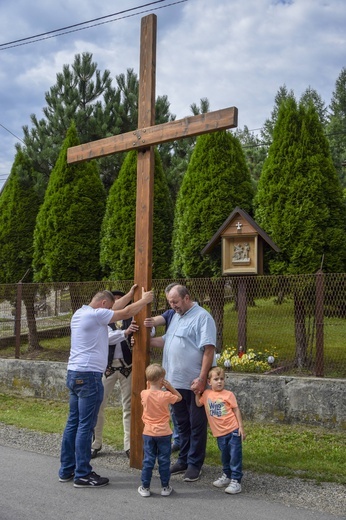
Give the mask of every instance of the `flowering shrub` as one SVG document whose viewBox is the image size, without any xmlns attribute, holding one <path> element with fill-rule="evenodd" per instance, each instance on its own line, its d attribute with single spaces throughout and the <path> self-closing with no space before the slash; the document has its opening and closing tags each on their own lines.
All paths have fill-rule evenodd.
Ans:
<svg viewBox="0 0 346 520">
<path fill-rule="evenodd" d="M 217 354 L 217 364 L 223 368 L 237 372 L 241 372 L 262 373 L 270 370 L 275 362 L 277 355 L 274 349 L 265 349 L 256 352 L 255 350 L 251 348 L 247 349 L 246 353 L 242 351 L 240 346 L 239 353 L 236 347 L 225 346 L 222 351 L 222 354 Z"/>
</svg>

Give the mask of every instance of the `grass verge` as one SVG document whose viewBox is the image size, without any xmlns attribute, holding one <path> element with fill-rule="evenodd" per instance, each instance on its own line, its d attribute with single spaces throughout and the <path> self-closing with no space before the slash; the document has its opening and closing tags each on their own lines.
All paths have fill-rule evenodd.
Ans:
<svg viewBox="0 0 346 520">
<path fill-rule="evenodd" d="M 290 477 L 298 477 L 319 482 L 333 482 L 346 485 L 346 435 L 345 431 L 329 430 L 318 427 L 295 425 L 269 424 L 262 424 L 245 421 L 245 428 L 247 438 L 243 445 L 243 462 L 244 470 Z M 24 428 L 47 433 L 63 433 L 68 411 L 68 403 L 30 398 L 19 398 L 5 394 L 0 394 L 0 422 L 20 428 Z M 122 412 L 120 407 L 107 407 L 103 442 L 121 451 L 123 444 Z M 206 464 L 219 466 L 221 471 L 220 454 L 216 442 L 209 431 L 208 438 Z"/>
</svg>

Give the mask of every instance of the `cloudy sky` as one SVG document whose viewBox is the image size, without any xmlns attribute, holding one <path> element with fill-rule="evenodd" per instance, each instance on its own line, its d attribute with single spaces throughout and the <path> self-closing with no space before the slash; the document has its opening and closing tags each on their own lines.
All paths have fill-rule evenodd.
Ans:
<svg viewBox="0 0 346 520">
<path fill-rule="evenodd" d="M 158 3 L 153 0 L 71 0 L 34 0 L 12 0 L 8 2 L 2 0 L 0 10 L 0 126 L 0 188 L 10 171 L 15 153 L 15 144 L 23 137 L 22 126 L 29 125 L 31 113 L 41 119 L 45 93 L 56 83 L 56 74 L 62 70 L 64 64 L 72 64 L 77 53 L 90 52 L 101 71 L 108 69 L 113 77 L 131 68 L 139 74 L 140 18 L 153 11 L 158 18 L 156 95 L 168 95 L 171 111 L 178 119 L 191 114 L 190 105 L 205 97 L 209 98 L 211 111 L 235 105 L 239 111 L 239 128 L 259 129 L 272 112 L 276 92 L 284 84 L 295 93 L 298 99 L 309 85 L 316 90 L 328 106 L 335 87 L 335 82 L 346 63 L 346 17 L 345 0 L 162 0 Z M 89 27 L 82 30 L 67 30 L 60 36 L 39 37 L 36 43 L 20 40 L 102 17 L 102 20 L 74 28 Z"/>
</svg>

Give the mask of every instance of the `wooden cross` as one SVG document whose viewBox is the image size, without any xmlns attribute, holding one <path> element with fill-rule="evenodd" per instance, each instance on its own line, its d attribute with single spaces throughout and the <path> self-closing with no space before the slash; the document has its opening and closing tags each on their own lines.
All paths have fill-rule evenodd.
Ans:
<svg viewBox="0 0 346 520">
<path fill-rule="evenodd" d="M 135 246 L 135 265 L 134 280 L 138 287 L 135 297 L 136 301 L 141 295 L 141 288 L 150 289 L 152 285 L 153 203 L 154 181 L 154 146 L 165 142 L 236 127 L 238 111 L 236 107 L 228 108 L 158 125 L 155 126 L 155 95 L 157 15 L 151 14 L 141 19 L 140 66 L 138 112 L 138 130 L 69 148 L 67 154 L 67 163 L 74 163 L 106 156 L 115 153 L 138 149 L 137 174 L 136 225 Z M 136 322 L 140 326 L 133 353 L 132 393 L 131 408 L 131 438 L 130 465 L 138 469 L 142 468 L 142 410 L 140 393 L 146 386 L 145 369 L 149 362 L 149 330 L 143 324 L 144 319 L 150 315 L 150 304 L 136 316 Z"/>
</svg>

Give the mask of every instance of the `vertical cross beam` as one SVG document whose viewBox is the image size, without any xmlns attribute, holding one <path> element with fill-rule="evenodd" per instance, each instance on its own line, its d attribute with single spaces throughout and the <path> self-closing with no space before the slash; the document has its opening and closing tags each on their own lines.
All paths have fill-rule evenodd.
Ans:
<svg viewBox="0 0 346 520">
<path fill-rule="evenodd" d="M 150 289 L 152 284 L 152 255 L 153 233 L 153 204 L 154 182 L 154 146 L 138 149 L 137 172 L 136 224 L 135 243 L 135 268 L 134 279 L 138 287 L 136 294 L 136 299 L 141 297 L 141 288 Z M 142 411 L 140 393 L 145 387 L 145 369 L 149 362 L 149 330 L 143 324 L 144 320 L 149 314 L 149 304 L 135 317 L 139 327 L 133 352 L 132 387 L 131 414 L 131 439 L 130 462 L 131 467 L 141 469 L 143 456 L 142 445 L 142 436 L 143 424 L 141 419 Z M 155 125 L 155 95 L 157 15 L 150 15 L 141 19 L 140 65 L 139 84 L 138 117 L 138 129 Z M 142 135 L 138 134 L 135 138 L 140 139 Z"/>
</svg>

